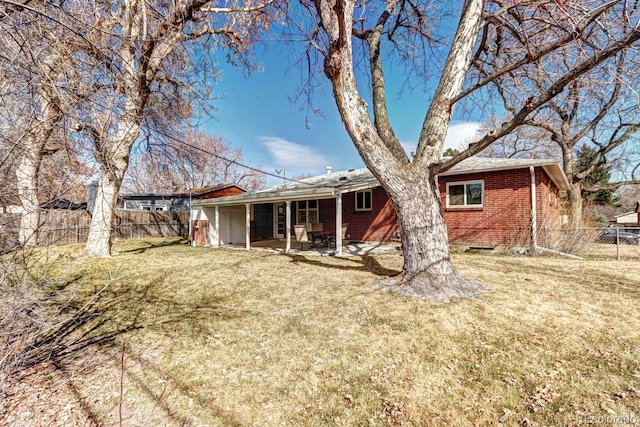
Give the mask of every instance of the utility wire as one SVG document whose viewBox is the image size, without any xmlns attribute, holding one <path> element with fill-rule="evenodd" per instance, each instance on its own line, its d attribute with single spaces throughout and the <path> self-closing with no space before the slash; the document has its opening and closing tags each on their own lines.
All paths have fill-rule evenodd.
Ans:
<svg viewBox="0 0 640 427">
<path fill-rule="evenodd" d="M 291 178 L 283 177 L 283 176 L 268 172 L 261 169 L 246 165 L 238 162 L 238 161 L 230 159 L 202 148 L 189 143 L 185 141 L 168 134 L 154 130 L 154 132 L 159 133 L 166 138 L 178 143 L 199 151 L 217 158 L 224 161 L 252 171 L 273 177 L 300 184 L 312 186 L 313 184 Z"/>
</svg>

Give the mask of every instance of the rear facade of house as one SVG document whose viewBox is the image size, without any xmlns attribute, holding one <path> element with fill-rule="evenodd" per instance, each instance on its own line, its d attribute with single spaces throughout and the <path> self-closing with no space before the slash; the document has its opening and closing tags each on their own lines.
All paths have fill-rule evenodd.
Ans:
<svg viewBox="0 0 640 427">
<path fill-rule="evenodd" d="M 511 161 L 508 167 L 496 168 L 494 159 L 487 168 L 487 160 L 479 160 L 470 167 L 450 171 L 440 176 L 438 181 L 443 214 L 448 228 L 449 239 L 452 244 L 483 247 L 495 247 L 500 245 L 525 246 L 531 245 L 532 225 L 535 221 L 538 236 L 544 236 L 542 231 L 546 225 L 554 229 L 560 224 L 559 175 L 564 176 L 558 167 L 540 163 L 534 166 L 522 161 Z M 322 223 L 325 230 L 336 230 L 337 212 L 336 198 L 324 193 L 316 198 L 311 190 L 307 196 L 304 191 L 280 190 L 277 197 L 267 191 L 263 203 L 260 196 L 253 197 L 250 203 L 237 203 L 231 198 L 216 206 L 219 224 L 215 234 L 222 244 L 246 243 L 246 235 L 252 241 L 286 237 L 285 224 L 286 200 L 290 203 L 291 227 L 296 224 Z M 340 189 L 341 223 L 347 225 L 346 241 L 386 242 L 400 239 L 399 229 L 394 208 L 385 191 L 374 179 L 367 185 L 354 186 L 353 192 L 346 187 Z M 213 244 L 212 240 L 204 238 L 209 234 L 213 213 L 212 208 L 204 206 L 192 216 L 197 245 Z M 535 204 L 535 216 L 531 211 Z M 250 232 L 246 232 L 248 223 Z M 544 243 L 538 238 L 538 244 Z M 484 171 L 476 170 L 485 167 Z"/>
</svg>

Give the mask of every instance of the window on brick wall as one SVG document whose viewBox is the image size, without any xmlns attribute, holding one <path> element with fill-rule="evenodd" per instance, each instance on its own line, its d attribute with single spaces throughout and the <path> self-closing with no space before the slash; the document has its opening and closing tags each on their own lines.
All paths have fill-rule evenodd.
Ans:
<svg viewBox="0 0 640 427">
<path fill-rule="evenodd" d="M 355 211 L 372 211 L 372 190 L 366 190 L 364 191 L 359 191 L 355 193 Z"/>
<path fill-rule="evenodd" d="M 447 183 L 446 188 L 446 206 L 454 208 L 459 207 L 483 207 L 484 201 L 484 181 L 469 181 L 465 182 L 455 182 Z"/>
<path fill-rule="evenodd" d="M 319 217 L 318 200 L 306 200 L 302 201 L 296 201 L 296 223 L 298 224 L 315 223 L 319 222 Z"/>
</svg>

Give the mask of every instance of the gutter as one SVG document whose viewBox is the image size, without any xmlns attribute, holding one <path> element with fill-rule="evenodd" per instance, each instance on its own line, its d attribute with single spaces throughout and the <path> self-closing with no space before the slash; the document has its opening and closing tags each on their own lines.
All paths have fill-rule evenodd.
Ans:
<svg viewBox="0 0 640 427">
<path fill-rule="evenodd" d="M 537 227 L 537 201 L 536 190 L 535 167 L 530 165 L 531 185 L 531 210 L 532 242 L 532 246 L 534 254 L 537 255 L 541 253 L 546 254 L 561 256 L 573 259 L 583 260 L 584 258 L 574 255 L 538 246 L 537 242 L 538 238 Z"/>
</svg>

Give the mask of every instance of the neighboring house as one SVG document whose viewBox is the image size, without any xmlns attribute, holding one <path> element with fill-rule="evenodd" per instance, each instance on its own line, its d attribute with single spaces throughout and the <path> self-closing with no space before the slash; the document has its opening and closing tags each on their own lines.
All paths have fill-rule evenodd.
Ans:
<svg viewBox="0 0 640 427">
<path fill-rule="evenodd" d="M 399 231 L 395 211 L 385 191 L 367 168 L 331 173 L 236 196 L 194 201 L 192 216 L 194 230 L 199 229 L 205 238 L 195 243 L 216 246 L 227 244 L 244 244 L 249 250 L 251 241 L 262 239 L 285 239 L 287 251 L 295 238 L 293 230 L 295 224 L 322 223 L 325 231 L 341 230 L 343 224 L 349 224 L 346 238 L 353 241 L 381 242 L 398 239 Z M 531 244 L 532 224 L 537 232 L 545 226 L 558 227 L 560 222 L 559 191 L 568 189 L 569 184 L 558 162 L 554 160 L 504 159 L 474 157 L 465 160 L 438 177 L 444 216 L 451 243 L 478 246 L 494 246 L 506 244 Z M 338 253 L 342 248 L 342 233 L 336 233 Z"/>
<path fill-rule="evenodd" d="M 637 202 L 634 211 L 615 216 L 614 221 L 612 221 L 616 224 L 625 225 L 631 226 L 640 224 L 640 202 Z"/>
<path fill-rule="evenodd" d="M 222 184 L 197 188 L 190 191 L 178 193 L 160 194 L 151 193 L 149 194 L 124 194 L 119 197 L 117 208 L 125 210 L 160 211 L 189 211 L 190 205 L 194 200 L 233 196 L 246 192 L 245 189 L 235 184 Z"/>
<path fill-rule="evenodd" d="M 55 198 L 51 200 L 41 204 L 39 208 L 46 209 L 52 209 L 73 210 L 86 210 L 87 206 L 87 203 L 73 203 L 66 199 L 62 198 Z"/>
</svg>

